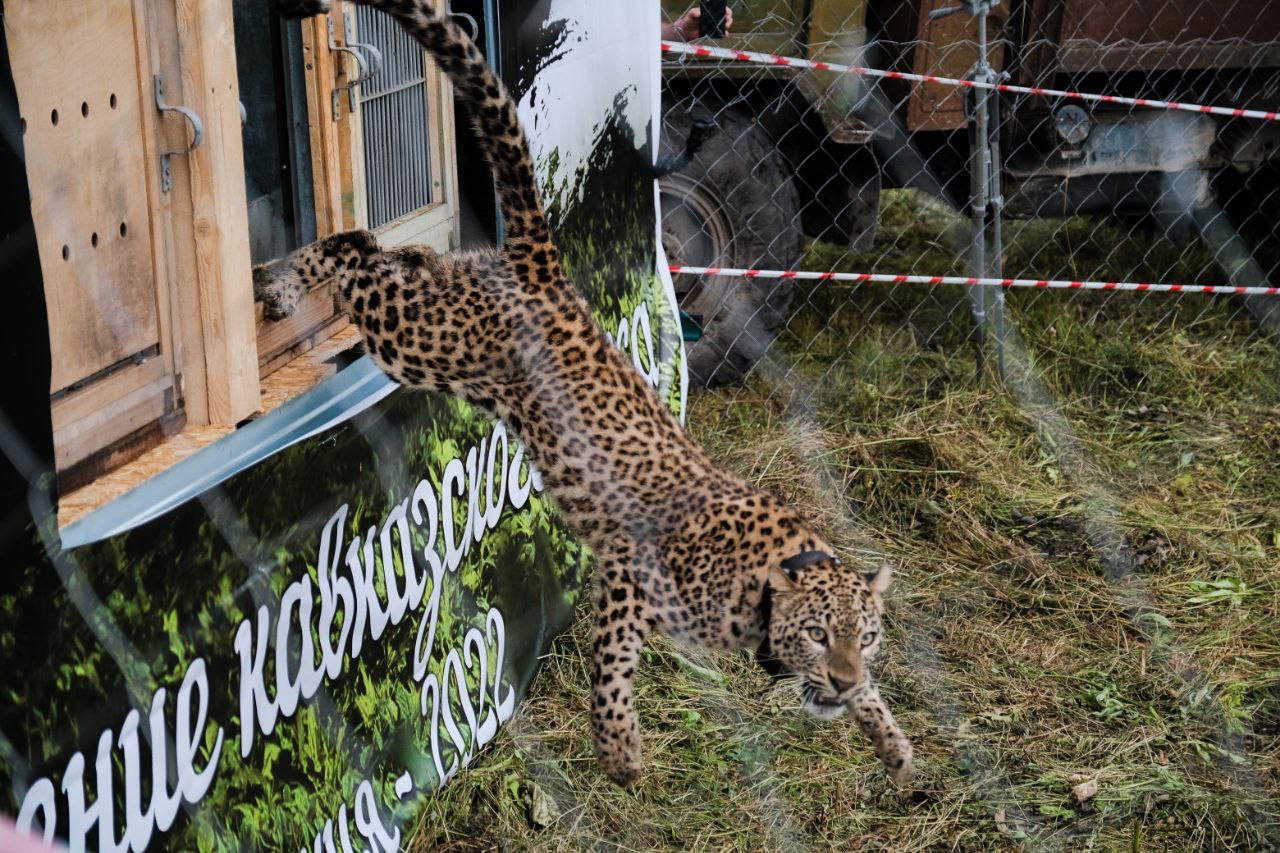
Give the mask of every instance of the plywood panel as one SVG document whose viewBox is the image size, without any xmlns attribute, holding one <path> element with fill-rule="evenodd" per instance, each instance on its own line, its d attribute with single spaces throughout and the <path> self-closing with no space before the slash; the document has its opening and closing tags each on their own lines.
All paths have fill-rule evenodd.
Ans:
<svg viewBox="0 0 1280 853">
<path fill-rule="evenodd" d="M 140 86 L 132 0 L 9 0 L 5 4 L 5 32 L 25 128 L 25 144 L 33 210 L 48 302 L 53 360 L 51 390 L 56 393 L 161 342 L 157 290 L 148 215 L 146 169 L 151 168 L 143 147 L 145 98 L 150 86 Z"/>
<path fill-rule="evenodd" d="M 164 443 L 124 466 L 78 490 L 61 496 L 59 500 L 59 526 L 64 527 L 164 470 L 233 432 L 231 425 L 188 425 L 178 434 L 168 436 Z M 274 373 L 262 386 L 263 411 L 269 411 L 296 397 L 336 373 L 335 356 L 360 344 L 360 334 L 352 327 L 348 326 L 341 331 Z"/>
<path fill-rule="evenodd" d="M 409 245 L 425 245 L 442 254 L 452 251 L 457 245 L 454 235 L 456 220 L 451 206 L 442 203 L 433 205 L 422 211 L 403 218 L 376 231 L 380 244 L 385 247 Z"/>
<path fill-rule="evenodd" d="M 149 441 L 139 441 L 140 434 L 156 423 L 181 417 L 172 378 L 162 358 L 154 359 L 118 372 L 59 398 L 51 404 L 55 443 L 55 457 L 61 485 L 67 485 L 66 474 L 74 470 L 74 482 L 80 483 L 143 451 L 162 436 L 155 433 Z"/>
<path fill-rule="evenodd" d="M 99 383 L 94 387 L 55 401 L 52 406 L 52 422 L 59 439 L 57 450 L 59 467 L 66 467 L 79 461 L 106 443 L 102 441 L 104 431 L 111 430 L 113 440 L 131 433 L 166 414 L 174 407 L 165 405 L 164 396 L 172 385 L 157 359 L 128 374 L 121 373 Z"/>
</svg>

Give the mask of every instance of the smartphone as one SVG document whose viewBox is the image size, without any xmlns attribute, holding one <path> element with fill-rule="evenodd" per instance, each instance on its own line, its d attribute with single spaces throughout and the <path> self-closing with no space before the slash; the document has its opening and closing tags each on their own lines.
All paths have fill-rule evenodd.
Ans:
<svg viewBox="0 0 1280 853">
<path fill-rule="evenodd" d="M 705 38 L 722 38 L 726 36 L 725 24 L 726 0 L 700 0 L 699 36 Z"/>
</svg>

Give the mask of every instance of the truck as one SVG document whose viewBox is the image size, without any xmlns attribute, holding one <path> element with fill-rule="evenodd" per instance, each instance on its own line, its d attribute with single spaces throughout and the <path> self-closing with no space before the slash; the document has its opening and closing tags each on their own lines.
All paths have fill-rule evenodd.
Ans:
<svg viewBox="0 0 1280 853">
<path fill-rule="evenodd" d="M 678 151 L 696 121 L 714 121 L 717 129 L 686 169 L 660 178 L 664 246 L 673 265 L 790 269 L 800 260 L 807 240 L 819 239 L 865 252 L 873 242 L 882 188 L 914 187 L 941 197 L 962 211 L 969 205 L 969 103 L 964 89 L 948 85 L 862 78 L 855 75 L 670 54 L 664 64 L 663 147 Z M 1042 97 L 1005 97 L 1000 129 L 1004 214 L 1016 218 L 1108 214 L 1179 217 L 1214 204 L 1246 210 L 1278 187 L 1273 169 L 1280 158 L 1280 124 Z M 1015 84 L 1267 110 L 1280 107 L 1280 18 L 1266 0 L 1219 5 L 1192 0 L 1136 0 L 1118 7 L 1095 0 L 1007 0 L 995 3 L 990 13 L 991 63 L 1002 78 Z M 737 0 L 733 30 L 717 47 L 963 79 L 977 63 L 976 19 L 956 0 Z M 690 378 L 708 385 L 736 380 L 757 360 L 787 315 L 792 290 L 769 282 L 680 277 L 676 287 L 683 311 L 699 319 L 703 338 L 689 347 Z M 663 0 L 664 15 L 673 22 L 689 7 L 689 0 Z"/>
</svg>

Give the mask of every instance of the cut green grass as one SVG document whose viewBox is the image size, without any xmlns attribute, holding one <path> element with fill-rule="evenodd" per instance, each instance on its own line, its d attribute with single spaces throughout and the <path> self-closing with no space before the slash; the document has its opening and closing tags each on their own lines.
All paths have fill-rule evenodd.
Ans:
<svg viewBox="0 0 1280 853">
<path fill-rule="evenodd" d="M 1140 850 L 1259 849 L 1280 843 L 1280 357 L 1235 299 L 1010 292 L 1009 305 L 1033 379 L 1003 387 L 975 376 L 967 295 L 962 289 L 825 285 L 803 288 L 771 358 L 743 386 L 693 394 L 688 423 L 715 458 L 813 516 L 852 559 L 886 557 L 898 568 L 889 603 L 890 632 L 876 670 L 884 691 L 916 747 L 920 777 L 913 791 L 893 790 L 856 726 L 807 719 L 789 689 L 771 684 L 746 655 L 709 655 L 658 639 L 645 654 L 636 700 L 646 740 L 646 773 L 633 791 L 617 790 L 597 771 L 588 736 L 589 639 L 584 619 L 559 641 L 515 720 L 477 764 L 429 801 L 413 834 L 413 849 L 991 849 L 995 848 Z M 1073 220 L 1012 225 L 1005 267 L 1012 274 L 1165 278 L 1201 275 L 1208 257 L 1117 223 Z M 893 193 L 875 251 L 861 257 L 815 245 L 808 268 L 945 273 L 963 269 L 951 246 L 963 232 L 952 214 L 914 195 Z"/>
</svg>

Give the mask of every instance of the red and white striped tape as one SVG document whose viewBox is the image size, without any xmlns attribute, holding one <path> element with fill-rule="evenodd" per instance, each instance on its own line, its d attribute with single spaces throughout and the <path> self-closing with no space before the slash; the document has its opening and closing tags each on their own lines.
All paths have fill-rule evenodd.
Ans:
<svg viewBox="0 0 1280 853">
<path fill-rule="evenodd" d="M 669 267 L 671 274 L 749 278 L 836 281 L 840 282 L 901 284 L 906 283 L 937 285 L 987 286 L 991 287 L 1118 291 L 1137 291 L 1243 295 L 1280 295 L 1280 287 L 1262 286 L 1234 286 L 1162 283 L 1120 282 L 942 276 L 793 271 L 681 266 L 673 265 Z"/>
<path fill-rule="evenodd" d="M 771 65 L 851 73 L 862 76 L 934 83 L 977 89 L 993 89 L 1000 92 L 1035 95 L 1134 106 L 1273 121 L 1280 121 L 1280 112 L 1225 107 L 1108 95 L 986 82 L 869 68 L 709 46 L 661 41 L 661 48 L 664 53 L 683 54 L 706 58 L 716 58 Z"/>
</svg>

